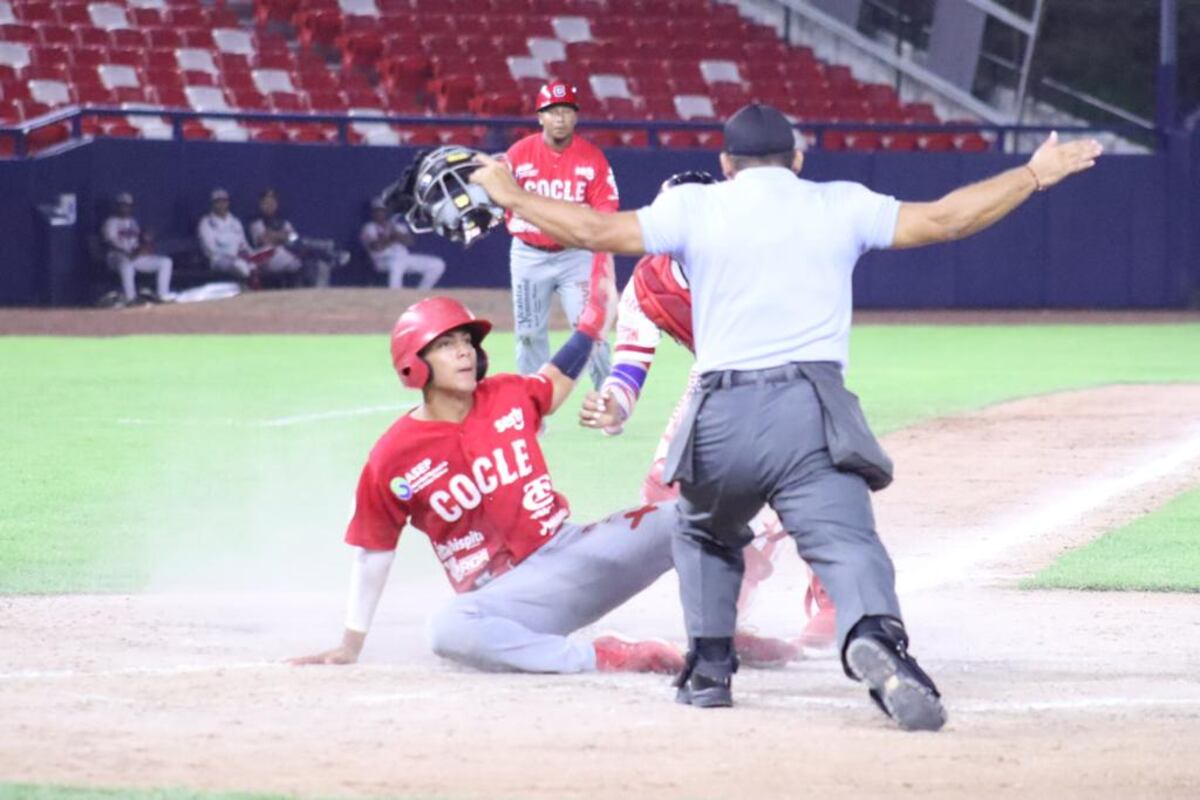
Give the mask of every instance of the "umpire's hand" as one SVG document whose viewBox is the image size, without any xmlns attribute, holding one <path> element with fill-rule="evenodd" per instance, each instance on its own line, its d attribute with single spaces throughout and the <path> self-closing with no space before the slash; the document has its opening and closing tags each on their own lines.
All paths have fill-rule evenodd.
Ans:
<svg viewBox="0 0 1200 800">
<path fill-rule="evenodd" d="M 483 166 L 471 173 L 469 181 L 483 187 L 493 202 L 502 207 L 509 209 L 522 191 L 505 162 L 499 159 L 483 154 L 476 154 L 475 161 Z"/>
<path fill-rule="evenodd" d="M 1034 153 L 1028 162 L 1028 166 L 1036 178 L 1039 190 L 1044 190 L 1058 183 L 1066 177 L 1094 166 L 1096 158 L 1103 152 L 1103 146 L 1094 139 L 1081 139 L 1059 144 L 1057 132 L 1052 132 L 1046 140 Z"/>
<path fill-rule="evenodd" d="M 356 663 L 361 652 L 366 634 L 348 629 L 344 633 L 342 644 L 335 648 L 312 655 L 298 657 L 287 659 L 286 663 L 296 666 L 317 665 L 344 665 Z"/>
</svg>

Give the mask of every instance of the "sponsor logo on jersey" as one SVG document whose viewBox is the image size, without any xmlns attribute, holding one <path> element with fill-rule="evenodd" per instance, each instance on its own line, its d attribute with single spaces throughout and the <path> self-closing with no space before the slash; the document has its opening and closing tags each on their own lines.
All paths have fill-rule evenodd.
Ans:
<svg viewBox="0 0 1200 800">
<path fill-rule="evenodd" d="M 444 562 L 457 554 L 483 545 L 485 541 L 484 535 L 479 530 L 471 530 L 466 535 L 452 539 L 442 543 L 435 543 L 434 548 L 438 558 Z"/>
<path fill-rule="evenodd" d="M 582 177 L 590 181 L 595 179 L 595 171 L 594 167 L 588 166 L 578 166 L 574 168 L 576 177 Z"/>
<path fill-rule="evenodd" d="M 583 181 L 577 181 L 557 179 L 549 180 L 544 179 L 534 180 L 525 180 L 522 187 L 526 190 L 544 196 L 566 201 L 580 203 L 584 202 L 586 186 Z"/>
<path fill-rule="evenodd" d="M 533 163 L 525 162 L 515 166 L 514 171 L 514 176 L 519 179 L 522 178 L 536 176 L 538 173 L 538 169 Z"/>
<path fill-rule="evenodd" d="M 556 532 L 563 522 L 567 519 L 569 512 L 566 508 L 560 509 L 548 519 L 541 522 L 540 535 L 546 537 L 551 535 Z"/>
<path fill-rule="evenodd" d="M 503 433 L 509 430 L 523 431 L 525 427 L 523 412 L 519 407 L 513 407 L 508 413 L 496 420 L 494 424 L 495 430 L 499 433 Z"/>
<path fill-rule="evenodd" d="M 490 555 L 486 549 L 482 549 L 459 558 L 451 557 L 444 562 L 444 566 L 454 582 L 459 582 L 486 566 L 490 560 Z"/>
<path fill-rule="evenodd" d="M 426 458 L 408 470 L 404 476 L 405 480 L 409 482 L 411 490 L 410 497 L 414 494 L 419 492 L 444 475 L 449 470 L 448 461 L 443 461 L 435 466 L 431 458 Z M 400 499 L 409 499 L 405 496 Z"/>
<path fill-rule="evenodd" d="M 526 484 L 523 488 L 523 506 L 535 519 L 548 514 L 554 503 L 554 492 L 550 477 L 547 473 Z"/>
<path fill-rule="evenodd" d="M 500 487 L 513 484 L 533 474 L 533 467 L 529 456 L 527 442 L 523 439 L 515 439 L 505 448 L 495 448 L 490 455 L 479 456 L 472 463 L 469 473 L 458 473 L 450 476 L 445 489 L 439 488 L 429 495 L 429 505 L 444 522 L 454 522 L 462 518 L 465 512 L 475 509 L 483 502 L 483 498 L 496 492 Z M 549 483 L 549 476 L 544 478 Z"/>
<path fill-rule="evenodd" d="M 413 491 L 408 481 L 400 477 L 393 477 L 389 484 L 390 491 L 398 498 L 405 501 L 409 500 L 413 495 Z"/>
</svg>

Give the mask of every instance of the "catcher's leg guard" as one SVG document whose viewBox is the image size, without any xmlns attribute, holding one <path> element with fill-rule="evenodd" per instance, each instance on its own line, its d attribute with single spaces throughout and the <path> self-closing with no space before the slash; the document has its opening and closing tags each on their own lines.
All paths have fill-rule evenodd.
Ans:
<svg viewBox="0 0 1200 800">
<path fill-rule="evenodd" d="M 946 714 L 937 689 L 932 680 L 907 652 L 908 639 L 902 622 L 896 618 L 881 616 L 869 616 L 861 619 L 850 632 L 843 656 L 843 663 L 847 674 L 868 684 L 871 699 L 903 729 L 936 731 L 945 724 Z"/>
</svg>

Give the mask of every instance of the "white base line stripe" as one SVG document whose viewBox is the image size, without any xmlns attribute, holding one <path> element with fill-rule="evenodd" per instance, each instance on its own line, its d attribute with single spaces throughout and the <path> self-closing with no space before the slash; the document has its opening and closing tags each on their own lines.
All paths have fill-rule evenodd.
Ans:
<svg viewBox="0 0 1200 800">
<path fill-rule="evenodd" d="M 116 424 L 124 426 L 148 426 L 171 427 L 185 426 L 196 427 L 233 427 L 266 428 L 283 427 L 386 413 L 406 412 L 416 406 L 411 403 L 406 404 L 392 404 L 314 412 L 259 420 L 251 420 L 231 418 L 196 418 L 162 419 L 131 417 L 122 417 L 115 420 Z M 73 421 L 92 424 L 109 424 L 110 420 L 85 417 L 78 417 Z"/>
<path fill-rule="evenodd" d="M 1047 497 L 1032 511 L 1010 514 L 980 528 L 964 529 L 960 538 L 966 544 L 951 548 L 935 556 L 914 557 L 897 565 L 897 588 L 903 594 L 956 584 L 968 580 L 975 568 L 996 558 L 1014 547 L 1043 537 L 1055 530 L 1067 527 L 1090 513 L 1109 505 L 1121 496 L 1161 480 L 1194 461 L 1200 460 L 1200 428 L 1172 445 L 1157 449 L 1145 455 L 1137 466 L 1118 477 L 1093 481 L 1063 497 Z"/>
<path fill-rule="evenodd" d="M 0 674 L 1 681 L 113 677 L 120 676 L 168 676 L 212 672 L 249 670 L 280 667 L 285 665 L 273 662 L 238 662 L 238 663 L 203 665 L 179 665 L 160 667 L 133 667 L 104 670 L 21 670 Z"/>
</svg>

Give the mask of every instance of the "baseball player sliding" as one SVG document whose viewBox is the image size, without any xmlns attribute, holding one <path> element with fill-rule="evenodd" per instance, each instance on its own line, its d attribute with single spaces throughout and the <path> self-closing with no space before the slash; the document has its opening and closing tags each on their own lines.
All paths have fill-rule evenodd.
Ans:
<svg viewBox="0 0 1200 800">
<path fill-rule="evenodd" d="M 613 369 L 599 392 L 588 392 L 579 419 L 585 427 L 600 428 L 610 435 L 619 434 L 634 410 L 664 332 L 689 350 L 694 350 L 690 291 L 682 266 L 668 255 L 644 256 L 636 265 L 619 301 Z M 836 641 L 836 610 L 816 575 L 810 570 L 810 581 L 804 604 L 810 620 L 794 642 L 755 636 L 741 629 L 735 636 L 735 647 L 742 662 L 763 665 L 788 662 L 800 656 L 802 647 L 829 649 Z M 768 505 L 749 523 L 755 538 L 745 550 L 745 572 L 738 604 L 744 614 L 758 585 L 773 573 L 773 560 L 787 534 Z M 694 369 L 689 373 L 687 387 L 672 413 L 655 452 L 653 462 L 643 484 L 642 499 L 646 504 L 677 499 L 679 489 L 663 480 L 662 472 L 667 453 L 691 397 L 699 386 L 699 373 Z M 716 181 L 708 172 L 684 172 L 672 176 L 663 183 L 661 192 L 688 183 L 710 184 Z"/>
<path fill-rule="evenodd" d="M 404 385 L 422 390 L 423 404 L 398 420 L 376 443 L 361 474 L 346 540 L 354 549 L 349 607 L 341 645 L 331 650 L 292 660 L 296 664 L 347 664 L 357 660 L 386 581 L 401 530 L 409 524 L 427 534 L 457 596 L 435 617 L 432 627 L 432 650 L 441 656 L 479 669 L 558 673 L 604 670 L 675 672 L 684 666 L 680 652 L 662 641 L 631 642 L 611 635 L 580 642 L 567 636 L 619 606 L 672 567 L 670 538 L 675 516 L 672 505 L 648 505 L 583 526 L 570 522 L 568 501 L 556 491 L 536 436 L 543 417 L 555 412 L 568 396 L 616 309 L 611 257 L 599 254 L 591 260 L 588 302 L 580 311 L 577 328 L 565 345 L 536 374 L 486 377 L 487 359 L 482 344 L 492 326 L 449 297 L 430 297 L 408 308 L 394 326 L 391 348 L 394 365 Z"/>
<path fill-rule="evenodd" d="M 602 150 L 575 134 L 578 110 L 577 92 L 571 84 L 553 80 L 540 89 L 535 106 L 542 131 L 525 137 L 511 146 L 505 158 L 517 182 L 529 192 L 588 206 L 605 213 L 617 211 L 619 199 L 615 179 Z M 511 248 L 511 273 L 518 373 L 529 374 L 537 371 L 549 356 L 548 325 L 552 296 L 557 293 L 568 320 L 574 325 L 585 303 L 591 254 L 586 250 L 567 248 L 519 215 L 507 213 L 507 227 L 513 237 Z M 611 356 L 606 342 L 599 342 L 588 368 L 594 385 L 598 388 L 610 369 Z"/>
</svg>

